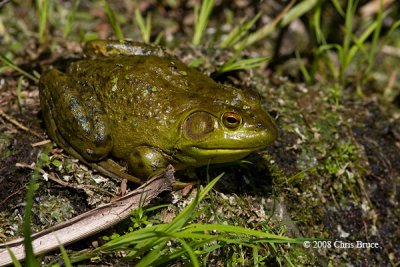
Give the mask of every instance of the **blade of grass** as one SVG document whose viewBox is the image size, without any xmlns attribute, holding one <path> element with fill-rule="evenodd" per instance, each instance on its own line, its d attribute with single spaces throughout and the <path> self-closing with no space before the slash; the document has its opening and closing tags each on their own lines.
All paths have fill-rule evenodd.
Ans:
<svg viewBox="0 0 400 267">
<path fill-rule="evenodd" d="M 252 251 L 253 259 L 253 265 L 254 267 L 258 267 L 259 265 L 260 260 L 259 257 L 258 248 L 256 247 L 254 247 Z"/>
<path fill-rule="evenodd" d="M 155 238 L 148 239 L 141 243 L 136 244 L 133 250 L 129 250 L 131 251 L 124 257 L 125 260 L 130 261 L 131 261 L 138 258 L 143 258 L 147 257 L 145 261 L 146 262 L 150 262 L 150 263 L 154 260 L 152 259 L 154 254 L 149 256 L 149 251 L 153 251 L 158 247 L 160 252 L 166 246 L 167 242 L 170 238 L 166 236 L 164 232 L 157 232 Z"/>
<path fill-rule="evenodd" d="M 299 51 L 296 48 L 295 53 L 297 62 L 299 66 L 301 72 L 307 84 L 310 84 L 312 80 L 312 78 L 305 65 L 301 58 Z"/>
<path fill-rule="evenodd" d="M 160 43 L 162 39 L 164 34 L 163 32 L 159 32 L 156 37 L 153 43 L 157 45 L 160 44 Z"/>
<path fill-rule="evenodd" d="M 377 25 L 375 28 L 372 39 L 371 46 L 371 51 L 368 55 L 368 66 L 366 72 L 367 73 L 369 73 L 373 67 L 379 47 L 378 48 L 378 44 L 383 23 L 383 17 L 384 19 L 383 10 L 382 1 L 380 1 L 380 5 L 376 20 Z"/>
<path fill-rule="evenodd" d="M 282 19 L 283 17 L 290 9 L 296 2 L 296 0 L 292 0 L 279 14 L 274 20 L 269 23 L 265 25 L 254 33 L 247 35 L 249 36 L 237 44 L 238 47 L 242 47 L 244 48 L 253 44 L 254 43 L 264 39 L 272 33 L 277 25 Z"/>
<path fill-rule="evenodd" d="M 340 83 L 343 87 L 345 80 L 345 72 L 350 61 L 349 59 L 353 57 L 352 56 L 350 57 L 349 51 L 352 38 L 352 34 L 353 18 L 355 14 L 357 5 L 358 5 L 358 0 L 352 1 L 354 0 L 349 0 L 347 5 L 345 19 L 345 33 L 342 48 L 342 53 L 339 53 L 340 69 L 339 80 L 340 78 Z"/>
<path fill-rule="evenodd" d="M 262 13 L 260 11 L 254 18 L 248 21 L 245 19 L 241 20 L 243 21 L 231 31 L 222 42 L 220 46 L 222 48 L 230 47 L 236 44 L 243 36 L 247 34 L 250 29 L 259 18 L 260 17 Z"/>
<path fill-rule="evenodd" d="M 189 255 L 190 261 L 193 267 L 200 267 L 199 261 L 198 261 L 197 257 L 192 249 L 184 240 L 185 239 L 178 239 L 181 244 L 185 250 L 188 255 Z"/>
<path fill-rule="evenodd" d="M 7 252 L 8 250 L 10 257 L 11 255 L 12 262 L 14 266 L 15 267 L 22 267 L 21 263 L 18 260 L 13 252 L 7 247 Z"/>
<path fill-rule="evenodd" d="M 280 24 L 283 27 L 287 25 L 291 22 L 300 17 L 309 11 L 313 8 L 318 4 L 318 0 L 305 0 L 303 1 L 302 1 L 291 9 L 286 13 L 283 16 L 282 20 Z"/>
<path fill-rule="evenodd" d="M 138 263 L 134 266 L 140 267 L 143 267 L 152 265 L 156 265 L 154 263 L 159 260 L 161 252 L 165 247 L 168 240 L 167 238 L 163 244 L 159 244 L 156 248 L 152 249 L 150 253 L 149 253 Z M 177 239 L 182 245 L 183 249 L 182 250 L 183 253 L 181 254 L 182 256 L 185 252 L 186 253 L 188 254 L 191 261 L 192 266 L 200 266 L 197 258 L 192 248 L 182 239 Z M 170 258 L 167 259 L 170 260 Z"/>
<path fill-rule="evenodd" d="M 36 0 L 35 3 L 39 18 L 39 39 L 40 43 L 44 43 L 47 26 L 47 21 L 49 9 L 48 0 Z"/>
<path fill-rule="evenodd" d="M 160 257 L 155 261 L 152 263 L 156 266 L 163 266 L 167 263 L 179 257 L 184 255 L 187 251 L 183 248 L 179 248 L 175 250 L 168 254 L 164 255 L 164 257 Z M 193 249 L 191 250 L 196 249 L 204 245 L 209 242 L 211 242 L 216 239 L 214 238 L 210 239 L 202 240 L 195 240 L 189 243 L 189 246 Z M 202 251 L 196 251 L 195 254 L 199 255 L 203 254 L 208 253 L 221 247 L 223 246 L 221 245 L 213 245 L 215 246 L 208 247 Z"/>
<path fill-rule="evenodd" d="M 67 267 L 72 267 L 72 265 L 69 257 L 68 254 L 65 249 L 63 245 L 59 242 L 59 247 L 61 252 L 62 258 L 64 262 L 64 266 Z"/>
<path fill-rule="evenodd" d="M 198 4 L 195 5 L 194 16 L 194 28 L 195 26 L 192 42 L 194 46 L 199 46 L 206 27 L 207 26 L 209 17 L 213 9 L 215 0 L 204 0 L 201 5 L 200 11 L 199 13 L 199 8 Z"/>
<path fill-rule="evenodd" d="M 0 56 L 0 61 L 1 61 L 6 65 L 9 67 L 10 67 L 28 78 L 35 82 L 38 82 L 38 78 L 37 78 L 23 70 L 13 63 L 12 61 L 5 57 L 1 55 Z"/>
<path fill-rule="evenodd" d="M 387 34 L 387 36 L 391 36 L 394 30 L 395 30 L 400 27 L 400 19 L 396 21 L 390 28 Z"/>
<path fill-rule="evenodd" d="M 222 173 L 215 178 L 203 189 L 201 191 L 191 203 L 181 212 L 179 214 L 177 217 L 175 217 L 173 221 L 165 227 L 164 231 L 168 233 L 175 231 L 180 228 L 182 228 L 185 223 L 190 219 L 193 212 L 198 202 L 202 201 L 202 200 L 208 193 L 224 174 L 225 173 Z"/>
<path fill-rule="evenodd" d="M 40 156 L 39 158 L 34 171 L 32 175 L 31 180 L 29 184 L 26 196 L 26 202 L 23 221 L 24 249 L 25 247 L 25 265 L 35 267 L 40 266 L 38 261 L 36 258 L 33 250 L 31 234 L 32 234 L 30 225 L 32 218 L 32 211 L 33 199 L 35 192 L 38 188 L 38 184 L 37 182 L 39 178 L 40 174 L 40 170 L 43 164 Z"/>
<path fill-rule="evenodd" d="M 160 244 L 156 246 L 154 246 L 152 250 L 141 260 L 134 266 L 139 267 L 143 267 L 150 266 L 160 255 L 161 250 L 165 247 L 165 240 L 164 244 Z M 127 258 L 129 259 L 130 257 L 128 254 Z"/>
<path fill-rule="evenodd" d="M 188 226 L 182 231 L 180 231 L 177 237 L 182 237 L 192 232 L 213 231 L 223 232 L 236 233 L 240 234 L 249 235 L 259 238 L 265 238 L 277 240 L 280 240 L 284 242 L 294 242 L 295 239 L 287 237 L 256 230 L 248 229 L 243 227 L 230 225 L 208 224 L 203 225 L 199 224 L 192 224 Z"/>
<path fill-rule="evenodd" d="M 196 68 L 202 64 L 204 63 L 204 59 L 202 58 L 195 58 L 187 65 L 192 68 Z"/>
<path fill-rule="evenodd" d="M 215 232 L 216 224 L 208 224 L 203 228 L 196 229 L 197 233 L 179 231 L 171 234 L 172 237 L 176 239 L 192 239 L 192 241 L 188 244 L 192 250 L 196 250 L 195 254 L 199 255 L 207 253 L 224 246 L 224 245 L 231 244 L 253 248 L 257 248 L 259 243 L 267 243 L 271 245 L 275 243 L 300 243 L 307 239 L 291 239 L 289 242 L 287 237 L 275 235 L 268 237 L 273 237 L 277 236 L 279 238 L 261 238 L 251 235 L 248 237 L 242 237 L 248 234 L 247 229 L 239 226 L 232 226 L 237 228 L 237 233 L 233 232 L 229 232 L 224 233 L 220 231 Z M 182 248 L 178 248 L 171 253 L 157 259 L 158 260 L 152 263 L 155 265 L 162 265 L 186 253 L 186 250 Z M 211 247 L 206 247 L 206 250 L 200 251 L 195 249 L 215 241 L 223 243 L 221 244 L 217 244 Z M 258 233 L 260 237 L 266 234 L 262 231 L 250 230 Z M 217 227 L 222 227 L 225 225 L 217 225 Z M 212 235 L 208 233 L 212 231 Z"/>
<path fill-rule="evenodd" d="M 369 58 L 369 55 L 374 52 L 370 50 L 366 51 L 365 43 L 370 36 L 374 33 L 379 26 L 378 21 L 374 21 L 371 25 L 368 26 L 366 30 L 362 33 L 360 37 L 358 38 L 353 35 L 352 38 L 353 43 L 354 41 L 354 45 L 351 46 L 348 57 L 348 62 L 345 63 L 349 64 L 351 62 L 355 55 L 359 50 L 363 51 L 367 58 Z M 373 49 L 372 46 L 371 49 Z"/>
<path fill-rule="evenodd" d="M 106 0 L 103 0 L 103 5 L 110 23 L 113 29 L 115 35 L 118 40 L 123 40 L 124 38 L 121 28 L 116 18 L 115 14 L 109 5 Z"/>
<path fill-rule="evenodd" d="M 163 204 L 155 206 L 154 206 L 146 209 L 146 212 L 150 212 L 155 210 L 164 208 L 169 207 L 172 205 L 170 204 Z"/>
<path fill-rule="evenodd" d="M 332 3 L 336 10 L 340 15 L 345 16 L 345 13 L 342 8 L 338 0 L 331 0 Z"/>
<path fill-rule="evenodd" d="M 64 39 L 65 37 L 66 39 L 71 31 L 73 23 L 75 19 L 76 13 L 80 3 L 80 0 L 76 0 L 71 11 L 68 13 L 67 22 L 64 29 L 63 35 Z"/>
<path fill-rule="evenodd" d="M 327 55 L 323 58 L 326 59 L 328 61 L 327 64 L 332 67 L 330 68 L 336 79 L 338 79 L 340 74 L 340 70 L 338 71 L 331 59 L 326 53 L 326 51 L 333 49 L 336 49 L 339 55 L 341 54 L 343 49 L 342 48 L 339 44 L 324 44 L 326 45 L 321 45 L 317 50 L 317 56 L 323 55 L 323 54 Z"/>
<path fill-rule="evenodd" d="M 318 6 L 315 10 L 312 15 L 312 18 L 313 26 L 316 38 L 318 43 L 326 44 L 326 42 L 325 37 L 321 28 L 321 16 L 322 8 L 320 2 Z"/>
<path fill-rule="evenodd" d="M 271 58 L 269 57 L 260 57 L 256 58 L 253 58 L 238 60 L 234 62 L 228 62 L 223 65 L 217 72 L 217 76 L 227 72 L 231 72 L 232 71 L 249 69 L 258 67 L 269 60 Z"/>
<path fill-rule="evenodd" d="M 22 111 L 22 107 L 23 103 L 22 98 L 22 86 L 23 78 L 25 77 L 21 76 L 20 76 L 18 80 L 17 87 L 17 95 L 18 107 L 20 114 Z"/>
<path fill-rule="evenodd" d="M 141 33 L 143 41 L 146 43 L 150 43 L 151 27 L 151 13 L 148 13 L 146 17 L 146 22 L 145 24 L 144 19 L 139 9 L 136 9 L 135 12 L 135 19 Z"/>
<path fill-rule="evenodd" d="M 140 229 L 135 231 L 116 238 L 108 242 L 101 247 L 95 250 L 110 251 L 123 248 L 128 247 L 133 244 L 139 243 L 152 238 L 157 237 L 159 236 L 158 232 L 160 231 L 165 224 L 161 224 L 153 226 L 152 226 Z"/>
</svg>

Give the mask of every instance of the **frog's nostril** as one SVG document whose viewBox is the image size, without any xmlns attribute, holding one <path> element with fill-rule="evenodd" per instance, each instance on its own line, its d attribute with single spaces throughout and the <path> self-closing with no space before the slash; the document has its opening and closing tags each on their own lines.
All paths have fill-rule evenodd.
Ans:
<svg viewBox="0 0 400 267">
<path fill-rule="evenodd" d="M 256 128 L 260 129 L 261 128 L 265 128 L 264 124 L 260 123 L 257 123 Z"/>
</svg>

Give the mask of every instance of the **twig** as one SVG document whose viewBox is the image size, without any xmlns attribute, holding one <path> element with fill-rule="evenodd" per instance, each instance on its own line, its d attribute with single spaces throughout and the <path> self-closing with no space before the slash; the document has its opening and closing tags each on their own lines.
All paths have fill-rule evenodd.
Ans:
<svg viewBox="0 0 400 267">
<path fill-rule="evenodd" d="M 51 140 L 47 139 L 45 140 L 31 144 L 32 148 L 33 147 L 41 146 L 47 144 L 51 142 Z"/>
<path fill-rule="evenodd" d="M 0 116 L 2 117 L 9 122 L 14 125 L 18 128 L 22 130 L 30 133 L 35 136 L 39 138 L 43 138 L 43 135 L 40 134 L 31 129 L 28 128 L 23 125 L 9 115 L 7 114 L 0 108 Z"/>
<path fill-rule="evenodd" d="M 39 172 L 43 175 L 47 174 L 47 178 L 59 184 L 60 185 L 74 189 L 89 189 L 99 191 L 109 195 L 114 198 L 118 197 L 117 196 L 111 193 L 96 186 L 90 185 L 75 185 L 64 181 L 58 178 L 54 175 L 52 173 L 48 173 L 43 170 L 40 167 Z M 26 168 L 34 170 L 35 166 L 34 165 L 30 165 L 23 163 L 16 163 L 16 167 Z"/>
</svg>

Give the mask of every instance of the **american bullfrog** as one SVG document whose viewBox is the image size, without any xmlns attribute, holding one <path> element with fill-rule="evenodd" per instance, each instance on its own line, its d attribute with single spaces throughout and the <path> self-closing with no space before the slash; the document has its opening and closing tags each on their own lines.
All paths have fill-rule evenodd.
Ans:
<svg viewBox="0 0 400 267">
<path fill-rule="evenodd" d="M 84 48 L 85 58 L 71 63 L 66 72 L 53 69 L 44 72 L 40 79 L 40 101 L 48 134 L 54 141 L 70 154 L 85 162 L 101 162 L 110 157 L 126 161 L 130 173 L 144 180 L 171 164 L 178 170 L 215 163 L 222 163 L 238 160 L 257 150 L 263 149 L 277 137 L 277 128 L 273 119 L 261 107 L 259 95 L 252 91 L 241 90 L 218 83 L 196 70 L 187 66 L 174 57 L 166 53 L 162 48 L 129 41 L 96 40 L 86 43 Z"/>
</svg>

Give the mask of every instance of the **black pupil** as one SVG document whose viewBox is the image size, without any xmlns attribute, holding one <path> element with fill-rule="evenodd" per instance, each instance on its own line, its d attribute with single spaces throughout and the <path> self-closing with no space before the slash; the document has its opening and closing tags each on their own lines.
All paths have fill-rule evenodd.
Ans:
<svg viewBox="0 0 400 267">
<path fill-rule="evenodd" d="M 233 117 L 228 117 L 226 118 L 227 122 L 228 122 L 232 124 L 237 123 L 237 119 Z"/>
</svg>

